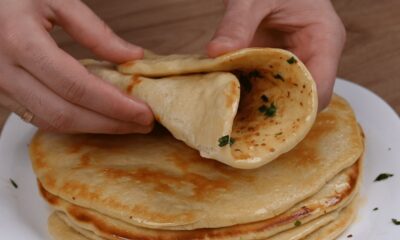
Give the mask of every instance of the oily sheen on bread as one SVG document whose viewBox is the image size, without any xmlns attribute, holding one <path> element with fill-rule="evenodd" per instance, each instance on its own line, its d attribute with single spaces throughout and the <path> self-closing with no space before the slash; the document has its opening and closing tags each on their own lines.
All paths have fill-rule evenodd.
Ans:
<svg viewBox="0 0 400 240">
<path fill-rule="evenodd" d="M 347 228 L 353 220 L 356 213 L 357 207 L 356 202 L 352 202 L 351 204 L 343 209 L 326 214 L 308 223 L 297 226 L 289 230 L 274 235 L 268 238 L 263 238 L 266 240 L 333 240 Z M 50 235 L 56 240 L 104 240 L 108 239 L 99 236 L 72 223 L 64 213 L 60 212 L 53 212 L 50 216 L 48 222 Z M 219 239 L 223 239 L 223 237 Z"/>
<path fill-rule="evenodd" d="M 363 152 L 363 138 L 353 112 L 345 100 L 335 96 L 327 109 L 320 113 L 313 127 L 305 139 L 292 150 L 265 166 L 251 170 L 235 169 L 215 161 L 203 158 L 197 152 L 171 136 L 167 131 L 160 129 L 148 135 L 131 135 L 119 136 L 97 135 L 70 135 L 45 132 L 38 132 L 30 145 L 32 163 L 36 175 L 46 191 L 76 205 L 91 209 L 136 226 L 158 229 L 187 230 L 202 228 L 218 228 L 268 219 L 283 213 L 296 204 L 318 192 L 326 183 L 344 169 L 353 165 Z"/>
<path fill-rule="evenodd" d="M 291 53 L 280 49 L 252 48 L 226 54 L 213 59 L 192 55 L 177 55 L 161 56 L 147 53 L 144 59 L 130 62 L 117 66 L 109 63 L 92 60 L 83 60 L 82 62 L 90 72 L 117 86 L 122 90 L 145 101 L 151 108 L 157 120 L 171 132 L 174 137 L 200 152 L 201 157 L 217 160 L 233 167 L 248 169 L 259 167 L 275 159 L 295 146 L 305 137 L 314 122 L 317 111 L 317 96 L 315 84 L 311 76 L 303 64 Z"/>
<path fill-rule="evenodd" d="M 208 228 L 188 230 L 171 230 L 153 229 L 135 226 L 113 218 L 92 210 L 75 205 L 71 202 L 66 201 L 48 192 L 40 185 L 42 195 L 47 202 L 58 212 L 63 214 L 65 219 L 69 224 L 90 232 L 107 239 L 113 239 L 114 236 L 129 240 L 142 239 L 175 240 L 198 239 L 218 240 L 251 239 L 262 239 L 273 236 L 279 233 L 287 232 L 296 227 L 295 222 L 299 221 L 303 224 L 311 223 L 314 230 L 316 225 L 315 222 L 319 222 L 319 227 L 328 219 L 332 220 L 338 215 L 336 213 L 352 201 L 358 190 L 362 158 L 358 162 L 351 167 L 343 171 L 325 185 L 320 191 L 309 198 L 297 204 L 287 211 L 277 216 L 264 220 L 220 228 Z M 321 217 L 326 220 L 321 222 Z M 331 217 L 322 217 L 329 215 Z"/>
</svg>

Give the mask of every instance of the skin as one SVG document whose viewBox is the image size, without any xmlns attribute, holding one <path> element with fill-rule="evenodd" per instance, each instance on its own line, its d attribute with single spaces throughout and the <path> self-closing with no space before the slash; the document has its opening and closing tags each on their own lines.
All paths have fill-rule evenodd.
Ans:
<svg viewBox="0 0 400 240">
<path fill-rule="evenodd" d="M 118 63 L 143 58 L 143 49 L 126 42 L 114 34 L 110 28 L 79 0 L 0 0 L 0 76 L 0 104 L 21 116 L 27 111 L 33 113 L 32 123 L 42 129 L 62 132 L 117 133 L 146 133 L 151 131 L 154 119 L 151 111 L 146 104 L 125 94 L 91 74 L 72 57 L 58 47 L 48 32 L 56 25 L 60 26 L 74 39 L 102 59 Z M 215 57 L 230 51 L 252 46 L 285 48 L 293 52 L 307 65 L 317 84 L 319 97 L 320 109 L 326 106 L 331 96 L 338 63 L 345 40 L 345 31 L 329 0 L 227 0 L 226 5 L 226 12 L 213 38 L 207 46 L 207 52 L 210 57 Z"/>
<path fill-rule="evenodd" d="M 319 99 L 319 111 L 327 106 L 331 98 L 339 60 L 345 43 L 346 35 L 345 28 L 333 8 L 330 0 L 229 0 L 225 1 L 226 11 L 212 40 L 207 47 L 208 56 L 214 57 L 227 52 L 247 47 L 274 47 L 287 49 L 299 57 L 305 64 L 316 81 Z"/>
<path fill-rule="evenodd" d="M 145 133 L 151 131 L 153 119 L 151 110 L 143 103 L 124 94 L 115 88 L 92 75 L 72 57 L 60 49 L 48 33 L 55 24 L 59 25 L 73 38 L 78 42 L 89 49 L 100 58 L 119 63 L 133 59 L 142 58 L 143 50 L 139 47 L 129 44 L 117 36 L 85 5 L 77 0 L 0 0 L 0 101 L 5 107 L 21 116 L 27 111 L 33 112 L 34 116 L 32 120 L 33 124 L 43 129 L 64 132 L 115 133 L 125 133 L 134 132 Z"/>
</svg>

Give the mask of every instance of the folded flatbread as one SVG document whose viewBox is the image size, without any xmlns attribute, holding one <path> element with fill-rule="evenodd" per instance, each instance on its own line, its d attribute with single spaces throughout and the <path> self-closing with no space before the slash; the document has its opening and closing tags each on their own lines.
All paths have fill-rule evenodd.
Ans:
<svg viewBox="0 0 400 240">
<path fill-rule="evenodd" d="M 353 165 L 363 152 L 363 140 L 361 132 L 350 106 L 342 98 L 335 96 L 327 109 L 320 113 L 313 127 L 305 139 L 292 150 L 265 166 L 251 170 L 235 169 L 215 161 L 203 158 L 197 152 L 171 136 L 167 131 L 160 129 L 148 135 L 128 135 L 120 136 L 98 135 L 70 135 L 42 132 L 38 132 L 30 145 L 31 157 L 35 173 L 46 191 L 77 206 L 93 210 L 132 225 L 148 228 L 172 230 L 187 230 L 203 228 L 217 228 L 269 219 L 285 212 L 298 203 L 318 192 L 326 183 L 343 170 Z"/>
<path fill-rule="evenodd" d="M 177 55 L 161 56 L 147 53 L 143 60 L 138 60 L 126 63 L 117 67 L 110 63 L 91 60 L 81 61 L 92 73 L 117 86 L 124 91 L 143 100 L 149 105 L 158 121 L 170 131 L 175 138 L 181 140 L 191 147 L 198 150 L 202 157 L 214 159 L 234 167 L 247 169 L 256 168 L 269 162 L 296 146 L 306 135 L 314 122 L 317 110 L 317 95 L 314 81 L 304 65 L 291 53 L 278 49 L 262 49 L 255 48 L 241 50 L 212 59 L 190 55 Z"/>
</svg>

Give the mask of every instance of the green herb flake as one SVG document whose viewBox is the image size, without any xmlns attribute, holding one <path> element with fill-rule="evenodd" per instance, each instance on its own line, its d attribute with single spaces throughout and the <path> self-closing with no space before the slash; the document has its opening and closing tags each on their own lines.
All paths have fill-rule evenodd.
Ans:
<svg viewBox="0 0 400 240">
<path fill-rule="evenodd" d="M 380 210 L 378 209 L 380 208 L 376 207 L 372 210 L 375 211 Z"/>
<path fill-rule="evenodd" d="M 400 220 L 395 219 L 393 218 L 392 220 L 393 224 L 398 225 L 400 225 Z"/>
<path fill-rule="evenodd" d="M 261 96 L 261 100 L 264 102 L 268 102 L 269 100 L 268 96 L 264 94 Z"/>
<path fill-rule="evenodd" d="M 265 113 L 264 114 L 269 117 L 271 117 L 275 116 L 277 108 L 276 107 L 273 102 L 267 109 Z"/>
<path fill-rule="evenodd" d="M 274 135 L 277 136 L 284 134 L 283 133 L 283 132 L 279 132 Z"/>
<path fill-rule="evenodd" d="M 241 86 L 243 86 L 243 87 L 246 92 L 250 92 L 252 88 L 252 85 L 249 79 L 245 77 L 243 77 L 239 79 Z"/>
<path fill-rule="evenodd" d="M 278 72 L 277 74 L 273 75 L 274 78 L 279 80 L 284 81 L 284 78 L 282 76 L 282 74 L 281 76 Z"/>
<path fill-rule="evenodd" d="M 302 224 L 301 221 L 297 220 L 296 220 L 294 224 L 297 228 L 298 227 Z"/>
<path fill-rule="evenodd" d="M 377 182 L 375 181 L 380 181 L 385 180 L 389 178 L 394 176 L 393 174 L 387 173 L 382 173 L 380 174 L 376 177 L 374 181 Z"/>
<path fill-rule="evenodd" d="M 291 64 L 297 63 L 297 62 L 296 58 L 292 56 L 292 57 L 287 60 L 288 63 Z"/>
<path fill-rule="evenodd" d="M 259 78 L 263 77 L 260 71 L 256 70 L 252 70 L 252 71 L 248 73 L 249 78 Z"/>
<path fill-rule="evenodd" d="M 264 113 L 267 111 L 267 106 L 265 105 L 263 105 L 258 108 L 259 112 Z"/>
<path fill-rule="evenodd" d="M 263 105 L 258 108 L 258 110 L 266 116 L 271 117 L 275 116 L 277 109 L 277 107 L 273 104 L 275 103 L 271 103 L 271 105 L 267 107 L 266 105 Z"/>
<path fill-rule="evenodd" d="M 18 185 L 17 184 L 14 180 L 10 178 L 9 180 L 12 185 L 15 189 L 18 189 Z"/>
<path fill-rule="evenodd" d="M 226 135 L 224 136 L 220 138 L 219 137 L 218 143 L 219 141 L 219 147 L 223 147 L 227 145 L 227 144 L 232 145 L 235 141 L 232 137 L 231 139 L 229 135 Z"/>
</svg>

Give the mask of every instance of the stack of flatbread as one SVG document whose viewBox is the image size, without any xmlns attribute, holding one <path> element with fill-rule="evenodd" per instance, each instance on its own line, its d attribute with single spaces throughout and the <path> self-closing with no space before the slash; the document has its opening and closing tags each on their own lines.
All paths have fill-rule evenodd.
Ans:
<svg viewBox="0 0 400 240">
<path fill-rule="evenodd" d="M 329 106 L 317 115 L 317 99 L 315 83 L 302 63 L 289 52 L 276 49 L 245 49 L 213 59 L 196 56 L 171 55 L 162 57 L 148 52 L 144 59 L 129 62 L 119 66 L 93 60 L 82 61 L 89 71 L 148 104 L 152 110 L 158 123 L 150 134 L 115 135 L 61 134 L 39 131 L 34 137 L 30 146 L 31 158 L 41 194 L 54 211 L 49 218 L 49 232 L 55 240 L 189 240 L 240 239 L 297 240 L 334 239 L 348 227 L 354 217 L 357 205 L 355 199 L 360 183 L 364 148 L 362 132 L 348 103 L 339 96 L 334 96 Z"/>
</svg>

